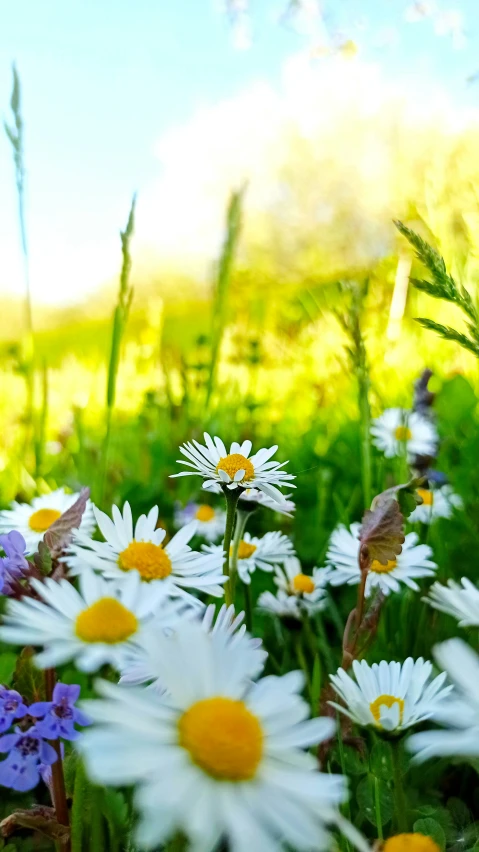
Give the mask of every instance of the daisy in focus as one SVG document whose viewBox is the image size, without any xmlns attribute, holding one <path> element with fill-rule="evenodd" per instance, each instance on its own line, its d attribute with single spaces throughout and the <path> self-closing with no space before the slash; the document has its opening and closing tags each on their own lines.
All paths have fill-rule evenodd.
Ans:
<svg viewBox="0 0 479 852">
<path fill-rule="evenodd" d="M 419 539 L 416 533 L 408 533 L 405 538 L 401 552 L 395 559 L 383 564 L 375 559 L 370 566 L 366 582 L 366 596 L 370 596 L 376 588 L 386 595 L 399 591 L 402 583 L 414 591 L 420 590 L 416 580 L 425 577 L 433 576 L 438 566 L 431 559 L 433 550 L 426 544 L 417 544 Z M 349 530 L 341 524 L 331 535 L 325 562 L 332 569 L 328 579 L 333 586 L 358 584 L 361 578 L 358 560 L 360 546 L 359 535 L 361 524 L 353 523 Z"/>
<path fill-rule="evenodd" d="M 416 493 L 420 496 L 423 502 L 415 508 L 408 519 L 411 522 L 421 522 L 426 524 L 430 524 L 437 518 L 451 518 L 455 509 L 461 509 L 463 506 L 463 502 L 460 496 L 454 493 L 450 485 L 445 485 L 441 487 L 432 489 L 419 488 Z"/>
<path fill-rule="evenodd" d="M 43 539 L 45 533 L 56 520 L 76 502 L 80 495 L 79 493 L 67 494 L 64 488 L 60 488 L 48 494 L 36 497 L 29 503 L 12 502 L 10 509 L 0 511 L 0 533 L 5 533 L 14 530 L 20 533 L 26 542 L 27 554 L 32 554 L 37 550 L 39 542 Z M 89 499 L 83 514 L 80 529 L 85 535 L 91 535 L 95 528 L 95 520 L 93 512 L 93 505 Z"/>
<path fill-rule="evenodd" d="M 209 634 L 213 642 L 219 641 L 224 644 L 225 649 L 232 648 L 235 652 L 239 649 L 242 653 L 234 659 L 241 659 L 245 678 L 250 679 L 259 675 L 263 669 L 267 655 L 262 649 L 262 641 L 247 634 L 244 623 L 244 611 L 235 616 L 234 607 L 223 604 L 216 615 L 216 605 L 212 604 L 207 607 L 200 623 L 205 633 Z M 165 689 L 156 665 L 157 657 L 157 634 L 159 629 L 153 625 L 146 635 L 145 640 L 136 647 L 122 670 L 119 684 L 130 685 L 147 684 L 163 694 Z M 196 616 L 196 611 L 190 610 L 181 616 L 181 624 L 184 624 L 184 618 Z"/>
<path fill-rule="evenodd" d="M 122 514 L 117 506 L 112 507 L 112 519 L 95 507 L 95 516 L 100 530 L 105 538 L 105 542 L 98 542 L 79 532 L 74 536 L 69 554 L 65 559 L 72 575 L 79 574 L 86 568 L 92 568 L 110 579 L 123 580 L 132 572 L 138 575 L 143 583 L 151 588 L 155 586 L 171 597 L 181 597 L 191 603 L 202 607 L 201 601 L 189 594 L 189 590 L 201 591 L 216 597 L 222 596 L 225 578 L 222 572 L 222 552 L 199 553 L 191 550 L 188 543 L 196 532 L 196 523 L 192 522 L 182 529 L 163 547 L 166 530 L 156 527 L 158 518 L 158 507 L 153 507 L 147 515 L 141 515 L 134 528 L 130 504 L 125 502 Z"/>
<path fill-rule="evenodd" d="M 262 538 L 253 537 L 246 531 L 238 546 L 238 573 L 241 580 L 247 584 L 251 584 L 251 576 L 257 568 L 269 572 L 273 572 L 273 566 L 284 561 L 289 557 L 294 555 L 294 547 L 289 538 L 278 531 L 267 532 Z M 218 556 L 223 554 L 222 545 L 204 545 L 203 552 Z M 230 557 L 233 552 L 233 544 L 230 550 Z"/>
<path fill-rule="evenodd" d="M 175 511 L 174 518 L 175 526 L 179 529 L 195 520 L 197 529 L 197 534 L 211 542 L 216 541 L 224 535 L 226 518 L 226 513 L 222 510 L 216 509 L 208 504 L 191 502 L 184 507 L 177 505 Z"/>
<path fill-rule="evenodd" d="M 259 489 L 274 501 L 281 503 L 284 498 L 279 489 L 286 486 L 293 487 L 292 480 L 296 477 L 281 470 L 287 462 L 280 463 L 269 461 L 278 449 L 277 445 L 267 449 L 261 449 L 251 457 L 252 442 L 248 440 L 240 444 L 233 441 L 228 452 L 222 440 L 217 437 L 213 440 L 207 432 L 204 433 L 205 446 L 194 440 L 180 447 L 180 451 L 187 460 L 178 462 L 192 469 L 171 476 L 201 475 L 205 480 L 203 487 L 207 488 L 219 484 L 231 489 L 239 487 Z"/>
<path fill-rule="evenodd" d="M 275 572 L 275 582 L 279 590 L 290 596 L 297 598 L 299 608 L 309 614 L 313 614 L 323 608 L 325 604 L 325 588 L 329 581 L 330 568 L 314 568 L 311 576 L 302 572 L 300 561 L 295 557 L 287 558 L 282 567 L 277 566 Z"/>
<path fill-rule="evenodd" d="M 399 408 L 392 408 L 386 410 L 382 415 L 374 420 L 371 427 L 372 442 L 388 458 L 402 455 L 405 449 L 409 459 L 419 456 L 435 456 L 437 452 L 438 437 L 436 429 L 432 422 L 416 412 L 412 412 Z"/>
<path fill-rule="evenodd" d="M 432 716 L 432 721 L 442 725 L 443 729 L 423 731 L 412 736 L 407 742 L 408 749 L 415 753 L 416 761 L 422 761 L 432 757 L 454 756 L 473 759 L 479 757 L 479 657 L 466 643 L 459 639 L 452 639 L 437 646 L 434 651 L 435 660 L 444 669 L 455 688 L 449 699 L 438 707 Z"/>
<path fill-rule="evenodd" d="M 1 641 L 21 646 L 32 645 L 44 648 L 33 658 L 38 668 L 51 668 L 72 660 L 80 671 L 94 672 L 107 663 L 120 670 L 132 646 L 141 638 L 144 627 L 153 617 L 157 620 L 163 616 L 174 622 L 176 611 L 171 604 L 166 604 L 161 588 L 142 584 L 136 571 L 120 583 L 108 581 L 90 571 L 83 571 L 80 577 L 78 592 L 67 580 L 55 581 L 48 578 L 43 582 L 33 579 L 30 584 L 41 600 L 25 597 L 20 600 L 9 600 L 0 630 Z"/>
<path fill-rule="evenodd" d="M 433 584 L 429 591 L 428 597 L 423 598 L 429 605 L 436 609 L 452 616 L 457 619 L 460 626 L 464 627 L 479 626 L 479 590 L 468 578 L 462 578 L 460 583 L 449 580 L 446 586 L 437 582 Z"/>
<path fill-rule="evenodd" d="M 158 669 L 169 696 L 164 699 L 151 690 L 134 687 L 127 689 L 102 681 L 97 687 L 104 700 L 84 702 L 84 709 L 98 725 L 86 731 L 78 745 L 91 779 L 96 783 L 116 785 L 136 784 L 135 801 L 140 817 L 136 837 L 139 844 L 148 848 L 156 847 L 181 830 L 193 848 L 211 852 L 224 840 L 233 852 L 290 848 L 330 849 L 332 840 L 326 825 L 341 822 L 339 806 L 347 798 L 345 777 L 318 772 L 316 757 L 303 750 L 332 736 L 335 722 L 325 718 L 307 719 L 310 710 L 300 694 L 304 679 L 298 671 L 279 677 L 271 676 L 254 683 L 244 681 L 240 646 L 235 651 L 223 641 L 213 641 L 200 625 L 188 624 L 171 639 L 164 637 L 157 647 Z"/>
<path fill-rule="evenodd" d="M 444 672 L 431 680 L 432 664 L 420 657 L 415 661 L 410 657 L 403 663 L 382 661 L 371 666 L 363 659 L 360 663 L 355 659 L 352 665 L 355 680 L 341 668 L 329 678 L 335 690 L 346 706 L 331 701 L 330 704 L 361 726 L 372 726 L 383 731 L 398 733 L 432 716 L 438 707 L 452 691 L 452 686 L 443 686 L 446 679 Z"/>
</svg>

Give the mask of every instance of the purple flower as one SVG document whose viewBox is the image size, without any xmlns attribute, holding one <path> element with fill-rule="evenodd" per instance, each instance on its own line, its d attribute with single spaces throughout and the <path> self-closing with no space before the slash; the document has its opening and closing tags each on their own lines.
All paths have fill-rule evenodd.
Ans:
<svg viewBox="0 0 479 852">
<path fill-rule="evenodd" d="M 51 764 L 44 764 L 40 763 L 38 766 L 39 773 L 43 781 L 48 788 L 53 800 L 52 775 L 52 769 Z M 61 759 L 64 760 L 65 750 L 64 744 L 60 742 L 60 747 Z"/>
<path fill-rule="evenodd" d="M 0 536 L 0 546 L 6 555 L 0 558 L 0 592 L 5 595 L 12 593 L 18 580 L 25 575 L 29 568 L 29 564 L 24 555 L 26 550 L 26 544 L 24 539 L 18 531 L 12 531 L 8 533 Z"/>
<path fill-rule="evenodd" d="M 28 708 L 23 702 L 22 696 L 14 690 L 10 690 L 0 685 L 0 733 L 5 732 L 12 724 L 15 719 L 23 718 L 28 713 Z"/>
<path fill-rule="evenodd" d="M 61 737 L 67 740 L 77 740 L 81 733 L 74 728 L 75 723 L 84 726 L 91 724 L 90 719 L 78 709 L 74 705 L 80 694 L 80 686 L 57 683 L 54 688 L 52 702 L 38 702 L 31 705 L 29 709 L 30 715 L 40 720 L 36 722 L 35 728 L 45 739 L 53 740 Z"/>
<path fill-rule="evenodd" d="M 38 783 L 40 779 L 40 764 L 50 765 L 56 761 L 57 755 L 53 747 L 44 741 L 34 727 L 24 732 L 18 730 L 14 733 L 0 737 L 0 752 L 8 753 L 7 758 L 0 763 L 0 785 L 21 792 L 33 789 Z"/>
</svg>

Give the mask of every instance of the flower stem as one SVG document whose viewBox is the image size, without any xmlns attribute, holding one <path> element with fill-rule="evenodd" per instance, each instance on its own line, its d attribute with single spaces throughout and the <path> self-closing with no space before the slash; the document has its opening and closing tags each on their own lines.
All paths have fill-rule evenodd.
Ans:
<svg viewBox="0 0 479 852">
<path fill-rule="evenodd" d="M 226 508 L 226 519 L 223 549 L 225 554 L 223 568 L 223 573 L 227 578 L 224 588 L 226 606 L 230 606 L 233 602 L 233 597 L 231 585 L 230 570 L 230 552 L 236 512 L 236 508 L 239 497 L 240 489 L 230 490 L 225 488 Z"/>
<path fill-rule="evenodd" d="M 57 739 L 49 742 L 57 753 L 57 760 L 52 765 L 52 798 L 57 820 L 62 825 L 69 826 L 69 817 L 63 769 L 63 764 L 60 746 L 60 741 Z M 51 702 L 56 679 L 56 673 L 54 669 L 45 669 L 45 684 L 46 700 Z M 69 836 L 61 845 L 62 852 L 70 852 L 71 848 L 71 841 Z"/>
<path fill-rule="evenodd" d="M 249 584 L 243 583 L 244 596 L 245 618 L 245 625 L 247 629 L 250 634 L 252 632 L 253 622 L 253 611 L 252 598 L 251 585 Z"/>
<path fill-rule="evenodd" d="M 398 739 L 392 739 L 390 743 L 392 762 L 395 802 L 395 813 L 396 827 L 399 833 L 405 833 L 408 829 L 408 823 L 407 804 L 403 782 L 401 762 L 401 741 Z"/>
<path fill-rule="evenodd" d="M 232 598 L 234 599 L 235 584 L 238 573 L 238 555 L 240 544 L 243 538 L 244 533 L 249 516 L 251 513 L 243 511 L 237 507 L 236 512 L 236 521 L 231 556 L 230 581 Z M 245 598 L 246 596 L 246 589 L 245 591 Z"/>
<path fill-rule="evenodd" d="M 295 650 L 298 662 L 304 674 L 310 703 L 310 706 L 312 703 L 312 689 L 311 678 L 303 647 L 303 628 L 294 634 Z"/>
</svg>

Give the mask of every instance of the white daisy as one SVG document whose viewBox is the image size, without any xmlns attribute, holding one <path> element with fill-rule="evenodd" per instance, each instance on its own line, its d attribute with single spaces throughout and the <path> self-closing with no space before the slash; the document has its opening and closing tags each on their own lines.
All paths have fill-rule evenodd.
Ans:
<svg viewBox="0 0 479 852">
<path fill-rule="evenodd" d="M 251 581 L 251 576 L 257 568 L 272 573 L 274 564 L 281 563 L 294 554 L 294 547 L 289 538 L 278 531 L 267 532 L 262 538 L 252 537 L 247 531 L 239 544 L 238 553 L 238 573 L 242 581 L 248 585 Z M 223 554 L 222 545 L 203 545 L 203 552 L 218 556 Z M 233 551 L 233 544 L 230 550 L 230 556 Z"/>
<path fill-rule="evenodd" d="M 210 634 L 213 641 L 220 641 L 235 648 L 241 648 L 241 664 L 243 665 L 245 678 L 250 679 L 257 676 L 263 670 L 267 654 L 262 649 L 262 643 L 260 639 L 254 638 L 247 633 L 243 623 L 244 617 L 244 611 L 235 616 L 234 607 L 223 604 L 216 616 L 216 606 L 212 603 L 206 609 L 201 622 L 204 631 Z M 165 689 L 156 666 L 157 658 L 157 631 L 165 631 L 161 625 L 157 628 L 152 626 L 141 643 L 136 647 L 122 670 L 120 684 L 131 685 L 149 684 L 153 688 L 163 693 Z M 184 614 L 186 618 L 196 616 L 196 612 L 191 609 Z M 180 623 L 184 623 L 183 616 Z"/>
<path fill-rule="evenodd" d="M 416 760 L 421 761 L 431 757 L 452 756 L 471 758 L 479 758 L 479 657 L 466 643 L 456 638 L 439 645 L 434 649 L 434 656 L 439 665 L 443 668 L 454 685 L 454 690 L 450 697 L 433 713 L 432 720 L 444 726 L 444 730 L 431 730 L 417 733 L 407 741 L 408 748 L 415 753 Z"/>
<path fill-rule="evenodd" d="M 429 596 L 423 599 L 434 608 L 452 616 L 458 620 L 459 625 L 464 627 L 479 626 L 479 590 L 468 578 L 462 578 L 461 584 L 449 579 L 447 586 L 441 584 L 437 582 L 433 584 L 429 591 Z"/>
<path fill-rule="evenodd" d="M 277 502 L 282 502 L 284 498 L 277 487 L 295 487 L 291 482 L 295 477 L 291 474 L 286 473 L 282 469 L 287 462 L 280 463 L 269 461 L 278 449 L 276 445 L 268 449 L 262 449 L 250 457 L 252 442 L 248 440 L 241 444 L 232 442 L 229 454 L 222 440 L 215 436 L 214 441 L 207 432 L 203 433 L 206 447 L 195 440 L 180 447 L 180 452 L 186 457 L 187 461 L 178 460 L 180 464 L 187 465 L 191 470 L 172 475 L 174 477 L 199 474 L 205 478 L 204 489 L 219 482 L 230 489 L 240 488 L 257 488 Z"/>
<path fill-rule="evenodd" d="M 446 677 L 444 672 L 431 680 L 432 664 L 420 658 L 415 661 L 411 658 L 407 658 L 404 663 L 382 661 L 371 666 L 364 660 L 353 662 L 353 670 L 356 681 L 341 668 L 329 678 L 334 688 L 347 707 L 330 701 L 331 705 L 346 715 L 359 725 L 370 726 L 389 732 L 399 732 L 432 716 L 438 706 L 451 692 L 452 686 L 443 687 Z"/>
<path fill-rule="evenodd" d="M 262 592 L 258 598 L 258 609 L 263 612 L 285 620 L 292 619 L 301 621 L 306 613 L 310 616 L 323 610 L 326 604 L 326 599 L 323 597 L 313 602 L 309 601 L 307 607 L 299 595 L 295 595 L 289 594 L 281 589 L 278 589 L 276 595 L 269 591 Z"/>
<path fill-rule="evenodd" d="M 433 555 L 431 548 L 424 544 L 417 544 L 418 538 L 417 533 L 408 533 L 405 538 L 401 553 L 393 560 L 384 565 L 376 560 L 371 563 L 366 582 L 366 596 L 370 596 L 374 589 L 379 588 L 385 595 L 399 591 L 401 582 L 415 591 L 419 590 L 416 579 L 434 575 L 437 565 L 429 558 Z M 345 584 L 352 585 L 360 582 L 361 576 L 358 561 L 360 543 L 358 538 L 361 525 L 353 522 L 349 530 L 341 524 L 332 534 L 326 556 L 326 564 L 332 568 L 329 578 L 331 585 L 336 586 Z"/>
<path fill-rule="evenodd" d="M 418 488 L 417 493 L 422 499 L 422 504 L 418 505 L 411 514 L 408 519 L 411 523 L 417 521 L 428 524 L 440 517 L 450 519 L 455 509 L 459 509 L 463 507 L 463 502 L 460 496 L 454 493 L 450 485 L 445 485 L 440 488 L 430 489 Z"/>
<path fill-rule="evenodd" d="M 268 508 L 277 513 L 287 517 L 292 517 L 296 507 L 294 502 L 290 498 L 291 495 L 284 495 L 282 501 L 278 503 L 277 499 L 273 499 L 263 492 L 255 488 L 248 488 L 241 492 L 238 508 L 241 508 L 242 503 L 246 503 L 253 507 L 254 504 Z"/>
<path fill-rule="evenodd" d="M 106 541 L 98 542 L 79 532 L 74 537 L 69 554 L 64 558 L 73 574 L 79 574 L 86 566 L 102 573 L 105 577 L 119 580 L 124 579 L 131 572 L 139 573 L 142 581 L 150 587 L 160 585 L 171 597 L 182 597 L 192 603 L 201 606 L 201 602 L 184 590 L 193 589 L 218 597 L 223 595 L 222 584 L 226 581 L 222 571 L 222 553 L 200 553 L 192 551 L 188 544 L 196 530 L 196 523 L 192 522 L 181 530 L 163 547 L 162 543 L 166 535 L 166 530 L 156 527 L 158 516 L 158 507 L 153 507 L 147 515 L 141 515 L 134 529 L 130 505 L 126 502 L 121 513 L 118 507 L 112 506 L 113 520 L 95 507 L 94 511 L 98 526 Z"/>
<path fill-rule="evenodd" d="M 152 588 L 141 583 L 136 571 L 120 583 L 109 581 L 85 569 L 80 576 L 79 592 L 67 580 L 55 581 L 48 578 L 43 582 L 33 579 L 30 583 L 41 600 L 24 597 L 20 601 L 9 600 L 0 633 L 1 641 L 19 645 L 43 646 L 43 650 L 35 657 L 35 664 L 41 668 L 55 667 L 72 659 L 81 671 L 95 671 L 106 662 L 120 669 L 129 650 L 141 639 L 145 626 L 154 617 L 157 621 L 165 612 L 165 623 L 173 624 L 177 618 L 172 603 L 167 603 L 161 587 Z"/>
<path fill-rule="evenodd" d="M 211 542 L 216 541 L 224 535 L 225 529 L 226 513 L 207 504 L 190 502 L 184 508 L 177 504 L 174 516 L 175 527 L 180 528 L 195 520 L 197 527 L 197 533 L 206 539 Z"/>
<path fill-rule="evenodd" d="M 325 587 L 329 580 L 330 568 L 314 568 L 311 576 L 302 572 L 300 561 L 295 557 L 289 557 L 282 567 L 277 566 L 275 570 L 275 582 L 279 589 L 289 595 L 297 598 L 299 609 L 311 614 L 325 607 Z"/>
<path fill-rule="evenodd" d="M 374 444 L 378 449 L 382 450 L 387 458 L 401 455 L 406 444 L 407 457 L 411 459 L 416 456 L 435 456 L 437 451 L 438 437 L 435 427 L 431 421 L 417 413 L 398 408 L 392 408 L 385 411 L 380 417 L 375 419 L 371 427 L 371 432 Z"/>
<path fill-rule="evenodd" d="M 136 842 L 150 849 L 162 844 L 179 831 L 185 834 L 193 850 L 211 852 L 224 840 L 232 852 L 277 851 L 287 846 L 297 849 L 329 849 L 332 840 L 325 825 L 342 822 L 338 809 L 347 796 L 345 777 L 319 773 L 315 756 L 302 750 L 333 735 L 334 721 L 325 718 L 307 719 L 309 709 L 299 693 L 304 682 L 300 672 L 264 678 L 256 683 L 244 683 L 241 650 L 221 641 L 213 642 L 199 625 L 188 624 L 171 639 L 164 638 L 157 648 L 159 670 L 168 692 L 167 699 L 140 687 L 128 689 L 104 682 L 97 684 L 103 700 L 82 703 L 95 724 L 77 741 L 93 783 L 112 785 L 136 784 L 135 800 L 140 816 Z"/>
<path fill-rule="evenodd" d="M 33 498 L 30 504 L 13 501 L 10 509 L 0 511 L 0 533 L 16 530 L 24 537 L 27 547 L 27 554 L 31 554 L 37 550 L 39 542 L 43 539 L 45 533 L 57 519 L 78 500 L 79 493 L 68 494 L 62 487 L 48 494 Z M 80 528 L 83 533 L 90 535 L 95 527 L 95 520 L 93 512 L 93 505 L 89 499 L 82 517 Z"/>
</svg>

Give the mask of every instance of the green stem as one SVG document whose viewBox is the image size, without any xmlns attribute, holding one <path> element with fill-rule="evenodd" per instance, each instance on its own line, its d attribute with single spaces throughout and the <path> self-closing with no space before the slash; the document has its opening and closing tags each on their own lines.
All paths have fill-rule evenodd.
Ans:
<svg viewBox="0 0 479 852">
<path fill-rule="evenodd" d="M 401 762 L 401 741 L 398 739 L 392 739 L 390 743 L 392 762 L 393 777 L 395 800 L 395 812 L 396 828 L 399 833 L 405 833 L 408 829 L 408 817 L 407 804 L 403 782 Z"/>
<path fill-rule="evenodd" d="M 338 749 L 342 774 L 347 778 L 347 770 L 346 768 L 344 751 L 343 736 L 341 725 L 341 719 L 338 711 L 336 711 L 337 733 Z M 348 797 L 341 809 L 343 812 L 345 817 L 351 822 L 351 812 L 349 799 Z M 350 844 L 347 838 L 344 838 L 346 849 L 350 852 L 351 848 Z"/>
<path fill-rule="evenodd" d="M 372 500 L 372 473 L 371 450 L 371 438 L 370 434 L 371 420 L 368 391 L 369 389 L 369 379 L 366 367 L 359 373 L 359 407 L 361 427 L 361 466 L 363 497 L 365 508 L 369 508 Z"/>
<path fill-rule="evenodd" d="M 232 546 L 230 576 L 232 598 L 234 598 L 235 586 L 236 580 L 238 573 L 238 555 L 240 544 L 243 538 L 244 533 L 249 516 L 251 513 L 243 511 L 237 507 L 236 512 L 236 519 L 233 542 Z"/>
<path fill-rule="evenodd" d="M 305 678 L 308 695 L 310 700 L 310 704 L 312 704 L 313 697 L 312 696 L 312 689 L 311 678 L 303 647 L 303 630 L 301 629 L 294 634 L 294 640 L 296 656 L 299 664 L 304 674 Z"/>
<path fill-rule="evenodd" d="M 251 634 L 253 625 L 253 612 L 252 597 L 251 584 L 243 583 L 244 596 L 245 618 L 245 625 L 247 629 Z"/>
<path fill-rule="evenodd" d="M 378 838 L 379 840 L 383 840 L 382 819 L 381 813 L 380 796 L 380 790 L 378 778 L 374 775 L 374 794 L 375 808 L 376 826 Z"/>
<path fill-rule="evenodd" d="M 240 489 L 229 490 L 225 487 L 226 509 L 226 521 L 223 548 L 225 556 L 223 567 L 223 573 L 227 578 L 224 588 L 226 606 L 230 606 L 233 602 L 233 597 L 231 585 L 230 570 L 230 552 L 233 534 L 233 530 L 236 513 L 236 508 L 240 493 Z"/>
</svg>

